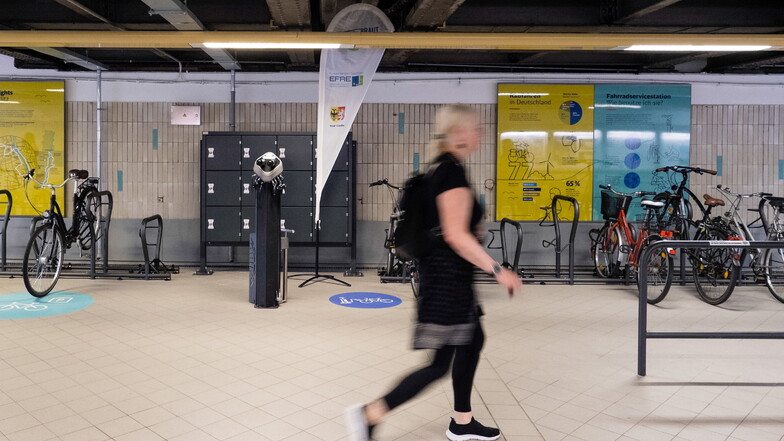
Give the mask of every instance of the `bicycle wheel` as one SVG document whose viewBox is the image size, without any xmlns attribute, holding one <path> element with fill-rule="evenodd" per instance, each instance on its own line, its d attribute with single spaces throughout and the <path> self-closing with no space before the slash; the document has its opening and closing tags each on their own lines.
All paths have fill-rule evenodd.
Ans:
<svg viewBox="0 0 784 441">
<path fill-rule="evenodd" d="M 695 286 L 702 300 L 712 305 L 718 305 L 726 301 L 733 292 L 741 268 L 735 261 L 733 255 L 737 251 L 731 248 L 719 246 L 692 250 L 691 262 Z M 695 240 L 728 240 L 729 234 L 712 228 L 696 235 Z"/>
<path fill-rule="evenodd" d="M 23 278 L 25 286 L 30 294 L 36 297 L 42 297 L 46 295 L 53 289 L 59 278 L 61 271 L 65 252 L 62 234 L 53 223 L 48 223 L 37 228 L 29 240 L 24 253 L 23 262 Z"/>
<path fill-rule="evenodd" d="M 652 255 L 647 270 L 647 302 L 650 304 L 656 304 L 662 301 L 666 296 L 672 284 L 673 263 L 673 259 L 666 249 L 660 249 Z M 660 236 L 654 236 L 647 237 L 644 247 L 656 242 L 663 240 Z M 638 273 L 638 288 L 640 285 L 639 270 Z"/>
<path fill-rule="evenodd" d="M 101 199 L 98 191 L 93 190 L 88 193 L 85 199 L 85 207 L 92 215 L 92 219 L 93 229 L 95 233 L 95 242 L 99 241 L 102 237 L 102 230 L 101 225 L 103 214 L 101 208 Z"/>
<path fill-rule="evenodd" d="M 616 277 L 619 268 L 618 255 L 620 244 L 620 237 L 617 230 L 614 230 L 612 237 L 609 241 L 607 239 L 609 231 L 609 227 L 605 226 L 600 231 L 593 246 L 593 258 L 596 272 L 600 277 L 605 278 Z"/>
<path fill-rule="evenodd" d="M 416 264 L 410 261 L 408 265 L 409 270 L 409 274 L 408 272 L 411 288 L 415 299 L 419 299 L 419 284 L 420 282 L 418 268 Z"/>
<path fill-rule="evenodd" d="M 773 297 L 784 304 L 784 248 L 778 248 L 776 249 L 768 249 L 763 257 L 763 261 L 765 266 L 765 274 L 766 284 Z"/>
</svg>

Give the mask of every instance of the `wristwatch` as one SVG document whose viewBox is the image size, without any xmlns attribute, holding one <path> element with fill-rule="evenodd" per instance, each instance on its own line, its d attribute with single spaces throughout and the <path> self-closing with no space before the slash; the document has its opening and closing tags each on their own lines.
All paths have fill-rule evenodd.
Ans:
<svg viewBox="0 0 784 441">
<path fill-rule="evenodd" d="M 501 266 L 498 262 L 494 262 L 492 266 L 492 274 L 495 276 L 499 275 L 501 272 Z"/>
</svg>

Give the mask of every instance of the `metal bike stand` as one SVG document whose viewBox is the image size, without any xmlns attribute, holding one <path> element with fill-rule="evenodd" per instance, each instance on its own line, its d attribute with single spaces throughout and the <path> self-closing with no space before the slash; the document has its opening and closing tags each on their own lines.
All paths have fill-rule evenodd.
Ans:
<svg viewBox="0 0 784 441">
<path fill-rule="evenodd" d="M 574 284 L 574 243 L 579 221 L 579 203 L 575 198 L 561 195 L 555 195 L 552 201 L 552 209 L 555 233 L 556 235 L 555 241 L 556 265 L 556 278 L 561 278 L 561 254 L 564 249 L 568 247 L 569 251 L 568 278 L 570 286 Z M 559 199 L 572 204 L 574 214 L 570 231 L 569 242 L 565 247 L 562 247 L 560 221 L 556 207 Z M 545 246 L 545 240 L 542 245 Z"/>
<path fill-rule="evenodd" d="M 2 227 L 0 230 L 0 270 L 4 271 L 6 270 L 7 254 L 7 229 L 10 218 L 10 214 L 13 203 L 12 194 L 7 190 L 0 190 L 0 196 L 5 196 L 7 200 L 3 201 L 0 200 L 0 205 L 5 204 L 6 208 L 4 216 L 0 219 L 2 222 Z"/>
<path fill-rule="evenodd" d="M 646 376 L 647 348 L 647 339 L 657 338 L 662 339 L 784 339 L 784 332 L 673 332 L 649 331 L 647 325 L 647 291 L 648 267 L 652 254 L 664 248 L 693 249 L 717 247 L 743 248 L 747 249 L 754 248 L 762 249 L 781 248 L 783 242 L 775 241 L 756 241 L 751 243 L 747 241 L 720 241 L 675 240 L 654 242 L 645 249 L 642 255 L 639 274 L 640 280 L 638 311 L 638 354 L 637 375 Z"/>
<path fill-rule="evenodd" d="M 109 241 L 109 229 L 113 208 L 113 197 L 111 191 L 99 191 L 96 196 L 99 198 L 98 208 L 99 212 L 95 214 L 98 216 L 99 222 L 99 226 L 101 233 L 100 238 L 102 270 L 105 274 L 109 269 L 108 257 Z"/>
<path fill-rule="evenodd" d="M 141 226 L 139 231 L 139 235 L 142 243 L 142 249 L 144 258 L 143 271 L 145 280 L 149 280 L 149 277 L 152 271 L 158 272 L 162 269 L 165 270 L 165 266 L 160 259 L 161 244 L 163 228 L 163 224 L 162 217 L 158 214 L 145 218 L 141 222 Z M 155 234 L 155 241 L 151 243 L 148 239 L 148 233 L 151 229 Z M 150 260 L 150 248 L 154 248 L 155 252 L 154 259 Z"/>
<path fill-rule="evenodd" d="M 296 230 L 290 229 L 284 229 L 281 230 L 282 235 L 280 239 L 281 243 L 281 255 L 282 269 L 281 288 L 277 297 L 278 303 L 287 303 L 288 279 L 288 258 L 289 240 L 288 235 L 289 233 L 294 234 Z"/>
</svg>

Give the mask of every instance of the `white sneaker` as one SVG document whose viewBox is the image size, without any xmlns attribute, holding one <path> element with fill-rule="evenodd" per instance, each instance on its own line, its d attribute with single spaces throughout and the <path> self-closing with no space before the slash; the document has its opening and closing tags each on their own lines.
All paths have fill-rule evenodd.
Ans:
<svg viewBox="0 0 784 441">
<path fill-rule="evenodd" d="M 348 441 L 370 441 L 370 429 L 365 418 L 364 407 L 362 404 L 356 404 L 348 407 L 344 412 L 345 421 L 348 432 Z"/>
</svg>

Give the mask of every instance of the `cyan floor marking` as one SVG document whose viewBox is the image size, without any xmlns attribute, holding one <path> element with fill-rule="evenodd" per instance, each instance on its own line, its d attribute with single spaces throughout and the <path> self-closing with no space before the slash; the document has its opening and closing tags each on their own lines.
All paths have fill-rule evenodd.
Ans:
<svg viewBox="0 0 784 441">
<path fill-rule="evenodd" d="M 93 303 L 93 299 L 90 295 L 67 292 L 55 292 L 41 298 L 37 298 L 27 293 L 19 293 L 0 295 L 0 319 L 20 319 L 44 317 L 64 314 L 80 310 L 89 306 Z"/>
</svg>

